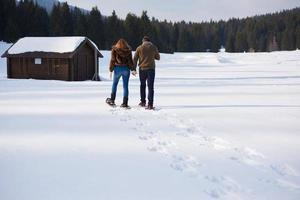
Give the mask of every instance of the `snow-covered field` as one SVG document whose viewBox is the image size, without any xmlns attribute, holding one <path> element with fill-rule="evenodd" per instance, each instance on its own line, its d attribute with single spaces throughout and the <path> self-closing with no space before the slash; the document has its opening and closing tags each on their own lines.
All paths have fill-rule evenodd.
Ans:
<svg viewBox="0 0 300 200">
<path fill-rule="evenodd" d="M 6 59 L 0 59 L 0 200 L 7 200 L 200 200 L 212 199 L 243 200 L 300 200 L 300 51 L 286 52 L 237 54 L 219 53 L 177 53 L 173 55 L 162 55 L 161 61 L 157 63 L 155 104 L 158 111 L 146 111 L 137 107 L 139 100 L 139 79 L 131 76 L 129 104 L 134 108 L 128 110 L 109 108 L 104 102 L 110 93 L 111 81 L 93 82 L 73 82 L 6 79 Z M 105 57 L 101 62 L 101 76 L 108 78 L 107 68 L 110 53 L 102 51 Z M 116 103 L 121 104 L 122 89 L 120 84 Z M 7 49 L 8 44 L 0 43 L 0 53 Z"/>
</svg>

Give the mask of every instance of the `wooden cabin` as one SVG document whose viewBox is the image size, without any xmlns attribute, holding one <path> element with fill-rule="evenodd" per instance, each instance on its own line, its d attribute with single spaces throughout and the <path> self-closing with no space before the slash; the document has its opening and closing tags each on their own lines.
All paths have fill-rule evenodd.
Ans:
<svg viewBox="0 0 300 200">
<path fill-rule="evenodd" d="M 99 80 L 99 72 L 98 59 L 103 57 L 96 45 L 89 39 L 85 37 L 25 37 L 20 39 L 5 52 L 2 56 L 7 58 L 7 78 L 26 79 L 30 78 L 35 79 L 58 80 L 72 81 Z"/>
</svg>

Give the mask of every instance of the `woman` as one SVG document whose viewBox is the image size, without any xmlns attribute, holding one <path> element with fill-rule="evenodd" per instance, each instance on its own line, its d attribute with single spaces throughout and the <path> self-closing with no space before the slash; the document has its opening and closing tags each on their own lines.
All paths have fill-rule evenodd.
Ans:
<svg viewBox="0 0 300 200">
<path fill-rule="evenodd" d="M 114 72 L 113 83 L 112 88 L 111 97 L 106 100 L 107 103 L 112 106 L 115 106 L 115 101 L 118 83 L 121 76 L 122 77 L 123 83 L 123 102 L 120 107 L 123 107 L 128 108 L 128 95 L 129 93 L 128 89 L 128 85 L 130 74 L 130 70 L 133 70 L 133 64 L 131 48 L 128 44 L 125 39 L 121 39 L 112 47 L 110 65 L 109 69 L 111 73 Z"/>
</svg>

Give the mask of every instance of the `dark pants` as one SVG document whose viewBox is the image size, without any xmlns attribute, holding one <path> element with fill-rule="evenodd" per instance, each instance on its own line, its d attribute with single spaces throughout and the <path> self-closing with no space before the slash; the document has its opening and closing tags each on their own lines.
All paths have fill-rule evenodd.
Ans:
<svg viewBox="0 0 300 200">
<path fill-rule="evenodd" d="M 146 103 L 146 83 L 147 81 L 148 91 L 148 105 L 153 105 L 154 95 L 154 85 L 155 75 L 155 71 L 154 69 L 142 70 L 140 68 L 139 72 L 140 84 L 140 90 L 141 102 Z"/>
</svg>

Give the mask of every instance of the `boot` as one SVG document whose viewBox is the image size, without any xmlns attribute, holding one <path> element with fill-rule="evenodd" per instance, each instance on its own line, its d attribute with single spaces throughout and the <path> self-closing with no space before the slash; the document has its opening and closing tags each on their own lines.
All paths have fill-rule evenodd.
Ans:
<svg viewBox="0 0 300 200">
<path fill-rule="evenodd" d="M 130 107 L 128 105 L 128 97 L 123 97 L 123 103 L 119 106 L 121 107 L 126 108 Z"/>
<path fill-rule="evenodd" d="M 148 104 L 148 106 L 144 109 L 149 110 L 154 110 L 153 104 Z"/>
<path fill-rule="evenodd" d="M 146 103 L 144 102 L 140 102 L 138 105 L 141 107 L 146 107 Z"/>
<path fill-rule="evenodd" d="M 112 106 L 115 106 L 115 99 L 116 95 L 112 93 L 111 96 L 111 98 L 107 98 L 106 101 L 106 103 Z"/>
</svg>

